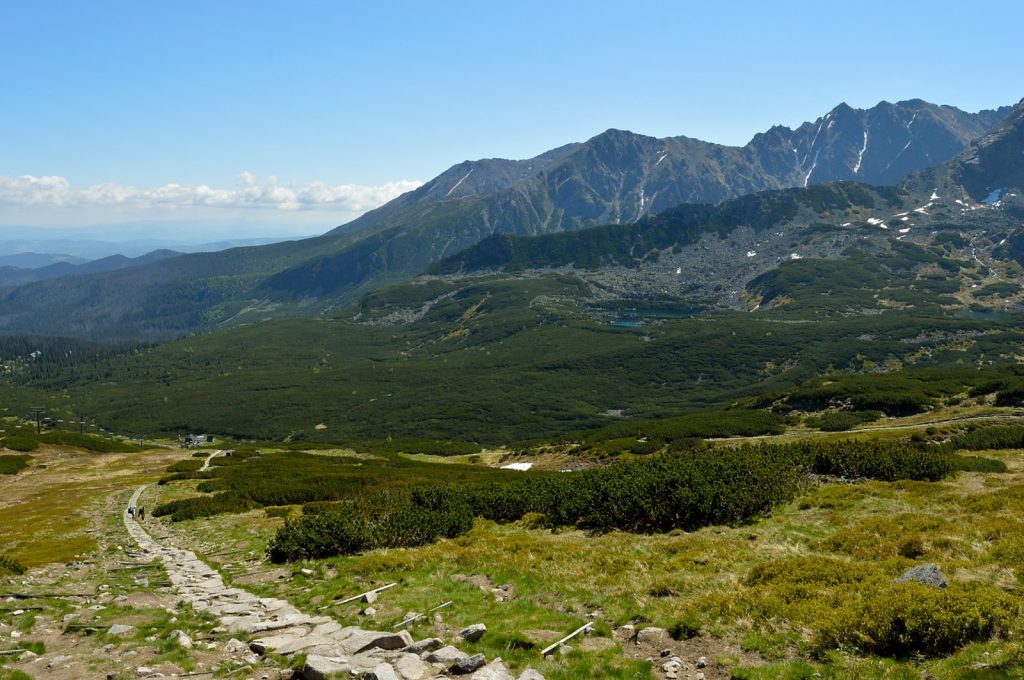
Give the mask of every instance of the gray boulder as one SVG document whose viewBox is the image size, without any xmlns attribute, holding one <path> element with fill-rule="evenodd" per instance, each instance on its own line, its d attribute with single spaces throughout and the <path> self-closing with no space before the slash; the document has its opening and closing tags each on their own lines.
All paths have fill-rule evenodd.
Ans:
<svg viewBox="0 0 1024 680">
<path fill-rule="evenodd" d="M 478 653 L 455 662 L 449 669 L 450 674 L 463 675 L 473 673 L 482 667 L 486 661 L 483 653 Z"/>
<path fill-rule="evenodd" d="M 348 674 L 351 667 L 340 658 L 330 658 L 312 654 L 307 656 L 301 675 L 304 680 L 325 680 L 333 675 L 342 674 Z"/>
<path fill-rule="evenodd" d="M 390 664 L 381 662 L 373 670 L 365 673 L 362 676 L 363 680 L 399 680 L 399 676 L 396 674 L 395 670 Z"/>
<path fill-rule="evenodd" d="M 109 635 L 116 636 L 121 636 L 129 634 L 135 631 L 134 626 L 123 624 L 114 624 L 107 631 Z"/>
<path fill-rule="evenodd" d="M 544 676 L 537 671 L 531 668 L 528 668 L 520 675 L 518 680 L 545 680 Z"/>
<path fill-rule="evenodd" d="M 471 677 L 471 680 L 515 680 L 514 676 L 507 669 L 500 659 L 496 659 L 490 663 L 475 671 Z"/>
<path fill-rule="evenodd" d="M 933 564 L 924 564 L 910 569 L 894 580 L 895 583 L 912 582 L 916 582 L 939 588 L 944 588 L 948 585 L 945 577 L 939 568 Z"/>
<path fill-rule="evenodd" d="M 482 637 L 487 630 L 486 625 L 478 623 L 462 629 L 457 635 L 458 638 L 471 642 L 476 642 Z"/>
<path fill-rule="evenodd" d="M 450 666 L 450 665 L 468 657 L 469 655 L 453 646 L 449 645 L 436 650 L 429 653 L 424 659 L 429 663 Z"/>
<path fill-rule="evenodd" d="M 438 649 L 443 646 L 442 640 L 438 638 L 428 638 L 413 643 L 403 650 L 410 653 L 419 655 L 425 652 L 430 652 Z"/>
</svg>

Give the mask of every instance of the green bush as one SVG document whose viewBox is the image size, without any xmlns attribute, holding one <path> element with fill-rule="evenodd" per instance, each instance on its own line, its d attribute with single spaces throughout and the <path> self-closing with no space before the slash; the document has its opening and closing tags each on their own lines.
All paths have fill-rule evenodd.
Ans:
<svg viewBox="0 0 1024 680">
<path fill-rule="evenodd" d="M 6 436 L 0 442 L 4 448 L 16 451 L 28 452 L 37 449 L 39 445 L 39 438 L 33 433 L 14 433 Z"/>
<path fill-rule="evenodd" d="M 375 498 L 355 500 L 340 503 L 337 511 L 328 511 L 304 516 L 296 520 L 287 520 L 269 544 L 267 553 L 273 563 L 356 553 L 375 548 L 412 547 L 429 543 L 442 537 L 450 538 L 463 534 L 472 527 L 472 513 L 466 504 L 458 502 L 447 493 L 428 490 L 424 494 L 412 493 L 407 499 L 381 493 Z"/>
<path fill-rule="evenodd" d="M 990 426 L 974 428 L 954 437 L 950 443 L 953 449 L 976 450 L 1012 449 L 1024 447 L 1024 427 L 1016 426 Z"/>
<path fill-rule="evenodd" d="M 153 516 L 169 516 L 172 521 L 179 521 L 209 516 L 226 512 L 244 512 L 255 508 L 259 505 L 246 498 L 227 493 L 220 493 L 214 495 L 168 502 L 159 506 L 152 512 Z"/>
<path fill-rule="evenodd" d="M 27 467 L 32 456 L 17 454 L 0 455 L 0 474 L 16 474 Z"/>
<path fill-rule="evenodd" d="M 992 473 L 1004 473 L 1008 472 L 1008 467 L 1003 461 L 995 459 L 976 456 L 954 455 L 952 458 L 953 469 L 958 471 Z"/>
<path fill-rule="evenodd" d="M 198 472 L 202 467 L 205 461 L 194 459 L 188 459 L 176 462 L 168 466 L 166 470 L 173 473 L 184 472 Z"/>
<path fill-rule="evenodd" d="M 1020 612 L 1012 599 L 992 586 L 977 584 L 952 584 L 944 589 L 916 583 L 885 583 L 872 584 L 847 594 L 836 606 L 825 611 L 816 625 L 815 649 L 820 653 L 837 648 L 853 649 L 861 652 L 897 657 L 921 654 L 932 656 L 946 655 L 968 643 L 988 639 L 1015 621 Z"/>
<path fill-rule="evenodd" d="M 7 574 L 19 575 L 25 573 L 26 569 L 22 564 L 13 558 L 3 554 L 0 554 L 0 575 Z"/>
<path fill-rule="evenodd" d="M 128 453 L 141 451 L 140 447 L 119 439 L 108 439 L 96 435 L 59 430 L 44 432 L 39 438 L 40 442 L 61 446 L 68 446 L 98 453 Z"/>
</svg>

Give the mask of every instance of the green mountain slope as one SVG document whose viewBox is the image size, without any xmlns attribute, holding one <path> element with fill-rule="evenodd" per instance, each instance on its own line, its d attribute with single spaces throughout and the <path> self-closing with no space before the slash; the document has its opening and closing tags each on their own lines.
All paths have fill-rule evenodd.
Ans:
<svg viewBox="0 0 1024 680">
<path fill-rule="evenodd" d="M 276 317 L 312 315 L 355 300 L 365 291 L 418 273 L 495 233 L 524 235 L 560 232 L 603 223 L 628 223 L 685 202 L 713 203 L 758 190 L 813 184 L 831 179 L 885 181 L 908 168 L 921 168 L 950 156 L 1004 115 L 1004 110 L 972 114 L 915 100 L 858 111 L 843 104 L 818 120 L 793 130 L 777 127 L 741 147 L 727 147 L 682 137 L 658 139 L 612 129 L 582 144 L 570 144 L 525 161 L 494 159 L 458 164 L 430 182 L 351 223 L 314 239 L 184 257 L 118 272 L 53 280 L 0 290 L 0 332 L 66 334 L 106 340 L 156 340 Z"/>
</svg>

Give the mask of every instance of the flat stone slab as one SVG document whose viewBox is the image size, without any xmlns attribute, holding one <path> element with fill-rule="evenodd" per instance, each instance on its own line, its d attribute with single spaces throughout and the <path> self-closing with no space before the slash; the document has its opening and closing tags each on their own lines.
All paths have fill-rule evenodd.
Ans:
<svg viewBox="0 0 1024 680">
<path fill-rule="evenodd" d="M 351 654 L 357 654 L 375 648 L 387 650 L 397 650 L 406 648 L 414 642 L 411 636 L 407 631 L 392 633 L 363 630 L 352 634 L 341 640 L 341 646 Z"/>
</svg>

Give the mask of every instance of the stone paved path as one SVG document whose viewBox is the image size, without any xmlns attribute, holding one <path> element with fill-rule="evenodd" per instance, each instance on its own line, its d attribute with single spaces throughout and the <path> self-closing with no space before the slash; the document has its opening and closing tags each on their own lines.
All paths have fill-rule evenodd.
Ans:
<svg viewBox="0 0 1024 680">
<path fill-rule="evenodd" d="M 380 632 L 342 626 L 329 617 L 307 615 L 281 599 L 260 597 L 241 589 L 226 585 L 218 572 L 202 561 L 191 551 L 161 545 L 146 532 L 141 524 L 130 517 L 125 509 L 123 519 L 125 526 L 144 554 L 161 559 L 174 589 L 195 609 L 215 614 L 227 630 L 257 636 L 249 646 L 256 653 L 274 652 L 283 655 L 306 654 L 308 662 L 304 677 L 321 678 L 334 673 L 349 673 L 366 677 L 419 678 L 435 677 L 440 671 L 423 662 L 418 654 L 397 651 L 414 644 L 409 632 Z M 128 505 L 137 507 L 145 486 L 141 486 L 132 495 Z M 409 669 L 408 673 L 395 674 L 392 663 Z"/>
</svg>

